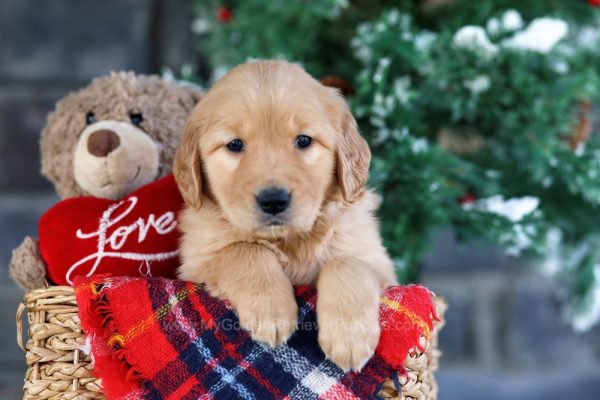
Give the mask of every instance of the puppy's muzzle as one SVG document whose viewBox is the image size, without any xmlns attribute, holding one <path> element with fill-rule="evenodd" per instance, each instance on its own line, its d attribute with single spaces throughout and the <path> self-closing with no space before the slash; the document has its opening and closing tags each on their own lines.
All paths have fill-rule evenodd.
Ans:
<svg viewBox="0 0 600 400">
<path fill-rule="evenodd" d="M 282 213 L 289 208 L 291 201 L 291 196 L 289 191 L 283 188 L 277 187 L 272 187 L 261 190 L 256 197 L 256 201 L 260 209 L 266 214 L 274 216 Z"/>
</svg>

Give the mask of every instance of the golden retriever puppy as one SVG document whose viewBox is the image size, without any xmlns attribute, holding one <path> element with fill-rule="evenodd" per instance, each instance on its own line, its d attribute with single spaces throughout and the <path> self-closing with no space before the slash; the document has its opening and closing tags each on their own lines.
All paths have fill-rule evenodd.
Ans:
<svg viewBox="0 0 600 400">
<path fill-rule="evenodd" d="M 325 87 L 296 65 L 280 61 L 258 61 L 239 66 L 217 82 L 191 113 L 174 164 L 175 177 L 187 206 L 180 216 L 182 264 L 178 272 L 181 279 L 204 283 L 211 294 L 230 301 L 237 311 L 242 326 L 250 331 L 254 339 L 273 345 L 284 343 L 294 331 L 298 312 L 291 285 L 315 285 L 318 289 L 317 316 L 320 344 L 325 354 L 344 370 L 359 370 L 372 355 L 379 339 L 378 302 L 383 288 L 395 283 L 393 265 L 382 243 L 374 213 L 380 198 L 364 187 L 367 180 L 370 157 L 368 145 L 358 132 L 356 123 L 345 102 L 335 89 Z"/>
</svg>

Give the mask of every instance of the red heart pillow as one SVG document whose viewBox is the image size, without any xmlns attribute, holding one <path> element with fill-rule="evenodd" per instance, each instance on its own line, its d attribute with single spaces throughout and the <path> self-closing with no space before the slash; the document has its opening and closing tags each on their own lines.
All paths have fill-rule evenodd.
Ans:
<svg viewBox="0 0 600 400">
<path fill-rule="evenodd" d="M 179 265 L 178 244 L 180 233 L 177 227 L 177 214 L 183 206 L 183 201 L 172 175 L 155 181 L 142 187 L 119 201 L 90 197 L 70 198 L 60 202 L 48 210 L 41 218 L 39 224 L 39 246 L 42 257 L 47 265 L 47 275 L 54 283 L 62 285 L 71 284 L 74 276 L 82 275 L 105 274 L 128 276 L 159 276 L 173 278 Z"/>
</svg>

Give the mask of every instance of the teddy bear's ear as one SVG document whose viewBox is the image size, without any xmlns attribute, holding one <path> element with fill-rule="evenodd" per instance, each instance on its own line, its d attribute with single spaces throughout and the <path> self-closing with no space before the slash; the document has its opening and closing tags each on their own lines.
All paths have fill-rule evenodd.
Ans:
<svg viewBox="0 0 600 400">
<path fill-rule="evenodd" d="M 195 103 L 197 103 L 201 100 L 205 93 L 200 86 L 199 86 L 192 84 L 188 84 L 184 85 L 184 88 L 189 94 L 192 98 Z"/>
<path fill-rule="evenodd" d="M 198 134 L 199 136 L 198 128 L 191 117 L 186 124 L 184 135 L 175 155 L 173 170 L 175 178 L 182 196 L 186 204 L 196 209 L 200 209 L 202 202 L 202 164 L 200 156 L 199 141 Z"/>
<path fill-rule="evenodd" d="M 185 82 L 181 82 L 177 84 L 177 89 L 180 95 L 180 101 L 191 111 L 197 103 L 201 100 L 205 93 L 200 86 L 191 83 Z"/>
</svg>

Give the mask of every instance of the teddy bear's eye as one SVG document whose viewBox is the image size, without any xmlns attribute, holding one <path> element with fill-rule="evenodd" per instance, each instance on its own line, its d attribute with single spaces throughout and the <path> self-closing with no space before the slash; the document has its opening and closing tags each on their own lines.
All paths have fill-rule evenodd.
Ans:
<svg viewBox="0 0 600 400">
<path fill-rule="evenodd" d="M 95 114 L 91 111 L 86 114 L 86 122 L 88 125 L 92 124 L 96 122 L 96 118 Z"/>
<path fill-rule="evenodd" d="M 130 120 L 133 125 L 138 126 L 143 122 L 143 117 L 141 113 L 134 113 L 130 114 Z"/>
</svg>

